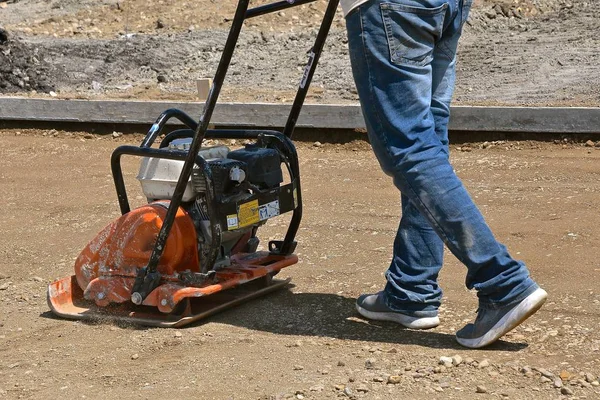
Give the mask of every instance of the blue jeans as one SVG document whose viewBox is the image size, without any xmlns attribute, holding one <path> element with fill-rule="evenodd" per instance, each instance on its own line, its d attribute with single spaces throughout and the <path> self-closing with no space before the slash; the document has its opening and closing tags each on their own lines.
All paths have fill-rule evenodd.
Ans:
<svg viewBox="0 0 600 400">
<path fill-rule="evenodd" d="M 463 25 L 468 15 L 471 0 L 370 0 L 351 12 L 346 19 L 352 68 L 371 144 L 384 172 L 392 177 L 395 185 L 401 192 L 402 215 L 394 245 L 393 259 L 386 274 L 387 282 L 384 292 L 385 303 L 395 311 L 419 317 L 436 316 L 443 294 L 436 280 L 443 261 L 444 243 L 467 268 L 466 286 L 478 292 L 479 306 L 483 308 L 498 308 L 518 302 L 537 287 L 524 264 L 512 258 L 505 247 L 496 240 L 480 212 L 452 168 L 449 159 L 447 128 L 455 77 L 456 50 Z"/>
</svg>

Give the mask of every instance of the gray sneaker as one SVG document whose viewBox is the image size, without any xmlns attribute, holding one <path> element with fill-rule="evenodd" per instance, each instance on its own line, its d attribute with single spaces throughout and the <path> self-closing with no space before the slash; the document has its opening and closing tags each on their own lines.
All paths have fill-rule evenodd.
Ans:
<svg viewBox="0 0 600 400">
<path fill-rule="evenodd" d="M 439 325 L 439 319 L 437 316 L 433 317 L 414 317 L 397 312 L 387 307 L 383 299 L 383 291 L 375 294 L 365 294 L 360 296 L 356 302 L 356 308 L 359 313 L 366 318 L 374 320 L 395 322 L 407 328 L 416 329 L 428 329 L 433 328 Z"/>
<path fill-rule="evenodd" d="M 547 294 L 543 289 L 538 288 L 518 303 L 507 307 L 494 310 L 486 309 L 479 309 L 475 322 L 468 324 L 456 333 L 456 339 L 460 345 L 470 348 L 480 348 L 491 344 L 523 322 L 529 317 L 539 310 L 546 300 Z"/>
</svg>

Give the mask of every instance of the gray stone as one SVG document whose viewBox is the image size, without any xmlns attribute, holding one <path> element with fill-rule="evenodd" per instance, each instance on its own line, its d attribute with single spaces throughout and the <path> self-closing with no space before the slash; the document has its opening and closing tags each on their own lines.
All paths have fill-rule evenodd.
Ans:
<svg viewBox="0 0 600 400">
<path fill-rule="evenodd" d="M 375 358 L 370 358 L 365 361 L 365 367 L 368 369 L 373 369 L 376 367 L 377 361 Z"/>
<path fill-rule="evenodd" d="M 483 359 L 485 360 L 480 361 L 478 365 L 478 368 L 486 368 L 490 366 L 490 363 L 488 359 Z"/>
<path fill-rule="evenodd" d="M 369 392 L 369 388 L 365 385 L 363 383 L 356 388 L 357 392 L 361 392 L 365 393 Z"/>
<path fill-rule="evenodd" d="M 586 382 L 591 383 L 594 381 L 595 381 L 595 376 L 593 374 L 589 373 L 585 373 L 584 377 L 585 377 Z"/>
<path fill-rule="evenodd" d="M 461 356 L 460 355 L 456 355 L 452 357 L 452 363 L 454 366 L 458 366 L 458 365 L 462 364 L 463 360 Z"/>
<path fill-rule="evenodd" d="M 543 377 L 550 378 L 554 378 L 554 374 L 551 372 L 541 368 L 537 370 Z"/>
<path fill-rule="evenodd" d="M 447 368 L 449 368 L 453 366 L 453 360 L 451 357 L 442 356 L 439 360 L 439 364 L 444 366 Z"/>
<path fill-rule="evenodd" d="M 561 388 L 563 386 L 562 381 L 561 379 L 555 379 L 553 383 L 553 386 L 556 388 Z"/>
<path fill-rule="evenodd" d="M 567 387 L 562 387 L 561 390 L 561 394 L 566 395 L 572 395 L 574 394 L 573 390 Z"/>
</svg>

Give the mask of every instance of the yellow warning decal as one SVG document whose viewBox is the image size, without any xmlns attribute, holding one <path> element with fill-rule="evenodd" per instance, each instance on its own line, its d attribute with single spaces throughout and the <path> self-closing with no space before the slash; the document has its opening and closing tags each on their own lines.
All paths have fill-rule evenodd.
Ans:
<svg viewBox="0 0 600 400">
<path fill-rule="evenodd" d="M 259 209 L 259 205 L 258 200 L 253 200 L 253 201 L 240 205 L 238 209 L 238 224 L 240 228 L 254 224 L 260 222 Z"/>
</svg>

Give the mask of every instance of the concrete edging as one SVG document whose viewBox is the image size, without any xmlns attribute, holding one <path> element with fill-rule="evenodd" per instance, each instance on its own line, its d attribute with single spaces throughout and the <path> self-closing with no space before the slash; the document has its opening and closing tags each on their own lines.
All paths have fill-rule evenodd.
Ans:
<svg viewBox="0 0 600 400">
<path fill-rule="evenodd" d="M 12 97 L 0 97 L 0 121 L 63 122 L 133 124 L 151 124 L 161 112 L 169 108 L 179 108 L 196 119 L 200 114 L 204 103 L 198 102 L 134 101 L 116 100 L 73 100 L 39 99 Z M 457 131 L 519 132 L 544 133 L 600 133 L 600 107 L 500 107 L 454 106 L 449 129 Z M 226 126 L 284 127 L 291 104 L 241 103 L 220 103 L 216 108 L 211 122 L 216 125 Z M 305 104 L 298 122 L 298 127 L 307 128 L 338 129 L 349 129 L 366 128 L 359 105 L 335 105 Z"/>
</svg>

